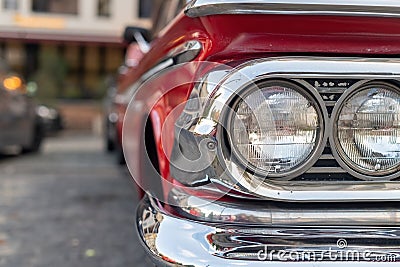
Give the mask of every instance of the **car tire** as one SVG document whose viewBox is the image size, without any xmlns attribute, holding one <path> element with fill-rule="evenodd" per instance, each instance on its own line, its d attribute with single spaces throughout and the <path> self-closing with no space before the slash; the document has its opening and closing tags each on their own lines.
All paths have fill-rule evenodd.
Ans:
<svg viewBox="0 0 400 267">
<path fill-rule="evenodd" d="M 34 132 L 33 137 L 29 145 L 22 148 L 22 153 L 34 153 L 39 151 L 41 147 L 42 142 L 44 137 L 44 128 L 42 124 L 37 122 L 34 128 Z"/>
<path fill-rule="evenodd" d="M 116 154 L 117 163 L 120 165 L 122 165 L 126 164 L 125 155 L 124 157 L 123 149 L 121 145 L 117 145 Z"/>
<path fill-rule="evenodd" d="M 115 149 L 115 145 L 113 141 L 107 137 L 106 140 L 106 151 L 109 152 L 113 152 Z"/>
<path fill-rule="evenodd" d="M 116 150 L 116 147 L 115 142 L 111 137 L 110 130 L 111 127 L 108 120 L 107 119 L 105 123 L 106 125 L 106 126 L 104 130 L 104 136 L 105 146 L 106 152 L 112 152 Z"/>
</svg>

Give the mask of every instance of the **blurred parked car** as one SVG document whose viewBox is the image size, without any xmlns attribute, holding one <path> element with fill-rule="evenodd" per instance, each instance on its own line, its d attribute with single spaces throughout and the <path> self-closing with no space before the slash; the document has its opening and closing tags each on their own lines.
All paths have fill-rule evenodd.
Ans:
<svg viewBox="0 0 400 267">
<path fill-rule="evenodd" d="M 116 82 L 113 78 L 108 81 L 107 88 L 108 88 L 106 94 L 104 101 L 104 127 L 105 125 L 104 131 L 104 135 L 105 147 L 108 152 L 114 152 L 117 141 L 117 134 L 116 125 L 118 118 L 115 109 L 115 102 L 116 90 L 117 90 L 116 86 Z"/>
<path fill-rule="evenodd" d="M 12 146 L 20 146 L 24 152 L 34 152 L 39 150 L 43 138 L 44 132 L 43 125 L 40 118 L 37 113 L 37 107 L 34 100 L 30 95 L 22 78 L 17 74 L 11 72 L 3 61 L 0 61 L 0 146 L 0 150 Z"/>
<path fill-rule="evenodd" d="M 400 207 L 400 2 L 387 0 L 311 0 L 307 1 L 289 0 L 193 0 L 175 16 L 178 1 L 160 1 L 159 18 L 173 17 L 166 26 L 155 31 L 148 51 L 135 69 L 130 70 L 118 90 L 134 100 L 127 107 L 123 129 L 124 152 L 133 177 L 146 193 L 137 211 L 137 229 L 150 258 L 159 266 L 368 266 L 390 265 L 400 261 Z"/>
<path fill-rule="evenodd" d="M 55 108 L 48 105 L 40 104 L 42 105 L 37 106 L 36 110 L 37 114 L 41 120 L 43 127 L 45 135 L 52 135 L 57 133 L 64 129 L 63 119 L 61 114 L 59 110 Z"/>
</svg>

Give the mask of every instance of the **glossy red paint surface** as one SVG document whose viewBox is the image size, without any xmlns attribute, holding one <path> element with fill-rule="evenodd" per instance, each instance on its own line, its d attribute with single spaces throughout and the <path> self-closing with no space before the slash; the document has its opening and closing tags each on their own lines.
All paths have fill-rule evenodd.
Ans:
<svg viewBox="0 0 400 267">
<path fill-rule="evenodd" d="M 400 51 L 400 20 L 392 18 L 350 17 L 312 16 L 267 15 L 238 15 L 234 16 L 215 16 L 205 17 L 201 19 L 208 35 L 214 44 L 209 53 L 211 58 L 223 59 L 236 57 L 257 56 L 272 54 L 286 55 L 292 54 L 357 55 L 397 55 Z M 234 23 L 238 20 L 242 23 Z"/>
<path fill-rule="evenodd" d="M 125 152 L 132 173 L 137 183 L 142 184 L 146 183 L 141 179 L 146 179 L 146 171 L 144 168 L 144 148 L 137 142 L 145 140 L 144 126 L 147 120 L 151 120 L 161 176 L 169 180 L 169 156 L 171 153 L 174 135 L 174 124 L 184 106 L 182 104 L 187 97 L 188 88 L 192 88 L 192 78 L 194 77 L 196 68 L 194 68 L 190 65 L 186 65 L 177 68 L 173 68 L 150 80 L 144 83 L 135 96 L 135 102 L 128 106 L 127 116 L 124 122 L 124 147 L 129 148 Z M 164 186 L 164 190 L 168 191 L 168 186 Z"/>
<path fill-rule="evenodd" d="M 116 107 L 116 112 L 118 116 L 118 119 L 116 125 L 117 136 L 117 140 L 118 144 L 122 146 L 122 134 L 124 117 L 126 112 L 127 106 L 124 104 L 117 103 L 115 107 Z"/>
<path fill-rule="evenodd" d="M 175 47 L 189 40 L 199 40 L 204 44 L 204 50 L 197 60 L 206 60 L 226 62 L 264 56 L 302 54 L 347 55 L 371 55 L 396 55 L 400 53 L 400 20 L 392 18 L 356 17 L 345 17 L 285 15 L 224 15 L 199 18 L 188 18 L 182 13 L 152 42 L 152 48 L 149 53 L 145 55 L 138 68 L 133 68 L 129 71 L 128 76 L 120 85 L 119 91 L 124 91 L 131 84 L 140 78 L 144 73 L 167 55 Z"/>
<path fill-rule="evenodd" d="M 353 17 L 266 15 L 224 15 L 199 18 L 188 18 L 182 12 L 152 43 L 152 48 L 143 58 L 137 68 L 132 68 L 125 79 L 120 83 L 119 92 L 123 93 L 147 71 L 165 58 L 168 53 L 177 46 L 191 40 L 199 40 L 203 45 L 203 50 L 195 61 L 208 61 L 226 63 L 264 57 L 296 55 L 351 56 L 384 57 L 394 57 L 400 54 L 400 19 L 391 18 Z M 139 89 L 137 98 L 143 105 L 130 122 L 136 126 L 124 140 L 143 140 L 143 132 L 139 126 L 144 125 L 148 114 L 153 126 L 154 134 L 161 174 L 165 179 L 174 182 L 169 172 L 169 162 L 168 157 L 172 147 L 174 134 L 173 119 L 167 120 L 171 111 L 187 99 L 193 86 L 190 79 L 202 74 L 194 67 L 174 70 L 160 75 Z M 135 168 L 133 175 L 145 179 L 146 175 L 138 160 L 143 153 L 138 145 L 132 144 L 128 160 L 137 161 L 132 163 Z M 163 129 L 167 129 L 167 137 L 163 136 Z"/>
</svg>

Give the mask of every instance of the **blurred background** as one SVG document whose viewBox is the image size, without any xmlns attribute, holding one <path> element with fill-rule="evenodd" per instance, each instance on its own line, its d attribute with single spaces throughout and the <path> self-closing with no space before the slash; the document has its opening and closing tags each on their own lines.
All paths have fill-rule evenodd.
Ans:
<svg viewBox="0 0 400 267">
<path fill-rule="evenodd" d="M 14 267 L 37 266 L 43 267 L 82 266 L 152 266 L 146 259 L 136 236 L 134 218 L 138 199 L 137 190 L 126 166 L 117 164 L 122 160 L 107 152 L 105 125 L 110 96 L 116 88 L 115 79 L 126 64 L 125 55 L 129 45 L 121 40 L 127 25 L 151 30 L 155 18 L 154 3 L 150 0 L 0 0 L 0 266 Z"/>
<path fill-rule="evenodd" d="M 122 41 L 122 35 L 127 24 L 150 29 L 151 23 L 152 0 L 146 0 L 1 0 L 0 13 L 0 56 L 10 67 L 14 71 L 21 75 L 26 82 L 34 82 L 37 86 L 36 98 L 42 103 L 58 107 L 65 118 L 65 129 L 86 129 L 94 126 L 94 117 L 99 116 L 100 106 L 100 101 L 104 96 L 109 85 L 118 68 L 124 61 L 126 46 Z"/>
</svg>

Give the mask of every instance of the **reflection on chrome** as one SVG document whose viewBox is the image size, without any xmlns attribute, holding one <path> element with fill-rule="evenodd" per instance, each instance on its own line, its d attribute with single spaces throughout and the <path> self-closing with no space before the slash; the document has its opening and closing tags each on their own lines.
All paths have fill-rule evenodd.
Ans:
<svg viewBox="0 0 400 267">
<path fill-rule="evenodd" d="M 366 1 L 352 0 L 309 0 L 305 1 L 301 0 L 275 0 L 273 1 L 265 0 L 195 0 L 186 8 L 186 14 L 191 17 L 195 17 L 222 14 L 280 14 L 303 15 L 320 15 L 353 16 L 396 17 L 400 17 L 400 6 L 398 2 L 393 0 L 370 0 Z"/>
<path fill-rule="evenodd" d="M 239 153 L 244 159 L 244 165 L 248 162 L 260 170 L 265 171 L 265 175 L 269 177 L 279 174 L 281 176 L 286 175 L 290 171 L 297 168 L 306 161 L 316 147 L 319 138 L 321 138 L 320 129 L 323 124 L 323 118 L 317 111 L 317 106 L 299 92 L 300 88 L 292 84 L 279 81 L 272 83 L 268 82 L 263 84 L 258 84 L 256 88 L 250 93 L 236 104 L 233 116 L 233 129 L 230 130 L 233 136 L 231 146 L 237 149 Z"/>
<path fill-rule="evenodd" d="M 383 207 L 379 205 L 365 204 L 356 209 L 347 204 L 326 204 L 322 205 L 317 203 L 307 204 L 301 204 L 291 203 L 290 207 L 285 205 L 273 202 L 254 203 L 250 202 L 246 203 L 241 202 L 237 204 L 235 203 L 220 201 L 212 201 L 200 198 L 178 190 L 174 190 L 170 193 L 169 200 L 178 214 L 183 217 L 205 222 L 216 223 L 244 224 L 249 225 L 288 226 L 376 226 L 397 226 L 400 222 L 400 209 L 394 206 Z"/>
<path fill-rule="evenodd" d="M 400 231 L 395 227 L 366 227 L 362 228 L 358 226 L 348 227 L 323 227 L 316 225 L 291 227 L 284 225 L 271 227 L 260 223 L 257 227 L 245 225 L 217 224 L 209 222 L 201 222 L 172 215 L 163 208 L 161 204 L 147 196 L 141 203 L 138 209 L 137 224 L 139 235 L 154 262 L 162 266 L 258 266 L 287 266 L 287 259 L 278 257 L 266 258 L 267 261 L 257 258 L 257 253 L 267 247 L 268 251 L 295 251 L 300 252 L 304 249 L 311 251 L 330 251 L 340 248 L 342 252 L 347 249 L 358 252 L 371 251 L 371 255 L 398 255 L 397 249 L 400 241 Z M 343 266 L 343 261 L 323 256 L 319 262 L 331 267 Z M 358 260 L 346 260 L 346 266 L 365 266 L 365 261 L 371 260 L 362 258 Z M 315 262 L 306 258 L 300 259 L 296 262 L 301 262 L 302 266 L 315 266 Z M 342 241 L 346 239 L 346 247 L 340 246 Z M 398 261 L 400 257 L 396 256 L 393 261 Z M 373 266 L 381 266 L 376 261 Z M 171 247 L 171 240 L 175 241 Z"/>
<path fill-rule="evenodd" d="M 366 85 L 357 92 L 344 101 L 343 106 L 338 116 L 337 129 L 338 133 L 339 153 L 352 169 L 359 173 L 375 177 L 380 177 L 391 174 L 396 177 L 399 175 L 400 165 L 400 134 L 399 130 L 400 120 L 400 89 L 388 84 L 376 84 Z"/>
</svg>

